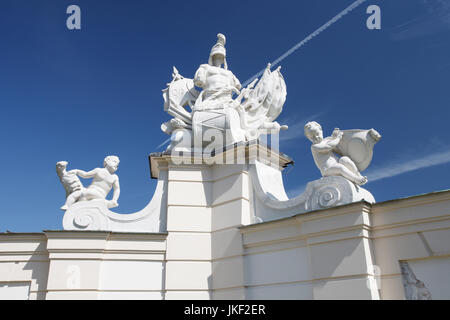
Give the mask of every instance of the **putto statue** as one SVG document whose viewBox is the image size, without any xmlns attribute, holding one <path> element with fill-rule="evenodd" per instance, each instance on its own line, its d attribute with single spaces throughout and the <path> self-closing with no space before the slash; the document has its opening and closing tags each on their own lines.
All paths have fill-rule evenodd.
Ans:
<svg viewBox="0 0 450 320">
<path fill-rule="evenodd" d="M 118 200 L 120 193 L 119 177 L 114 173 L 117 171 L 120 160 L 117 156 L 107 156 L 104 160 L 104 168 L 97 168 L 87 172 L 77 169 L 66 171 L 68 162 L 64 161 L 57 162 L 56 167 L 57 174 L 66 192 L 66 203 L 60 208 L 65 211 L 76 202 L 97 199 L 105 199 L 113 187 L 114 189 L 112 200 L 107 200 L 107 208 L 113 208 L 118 206 Z M 78 176 L 85 178 L 93 178 L 92 184 L 85 188 L 84 188 Z"/>
<path fill-rule="evenodd" d="M 323 177 L 332 176 L 341 176 L 351 181 L 359 186 L 367 183 L 367 177 L 361 175 L 360 172 L 366 169 L 370 163 L 373 155 L 373 146 L 380 140 L 381 136 L 375 129 L 365 130 L 342 130 L 335 128 L 331 136 L 324 138 L 322 128 L 317 122 L 313 121 L 307 123 L 304 128 L 305 135 L 312 143 L 311 149 L 314 160 Z M 336 154 L 341 156 L 339 159 Z"/>
<path fill-rule="evenodd" d="M 209 58 L 208 63 L 200 65 L 193 79 L 183 78 L 175 67 L 172 74 L 173 80 L 163 92 L 164 104 L 164 110 L 175 118 L 161 125 L 162 131 L 168 134 L 172 134 L 172 141 L 167 150 L 172 150 L 176 149 L 185 151 L 194 147 L 202 150 L 206 144 L 211 146 L 209 137 L 214 136 L 214 141 L 217 146 L 223 146 L 239 142 L 252 140 L 258 138 L 261 133 L 275 133 L 281 130 L 287 129 L 287 126 L 280 126 L 275 120 L 281 112 L 286 98 L 286 86 L 279 67 L 276 71 L 271 72 L 269 63 L 260 81 L 256 79 L 246 88 L 242 89 L 240 82 L 228 68 L 225 45 L 226 39 L 224 35 L 219 33 L 217 43 L 212 47 Z M 196 91 L 195 86 L 202 88 L 201 92 Z M 234 93 L 237 98 L 232 98 Z M 208 134 L 206 130 L 211 130 Z"/>
</svg>

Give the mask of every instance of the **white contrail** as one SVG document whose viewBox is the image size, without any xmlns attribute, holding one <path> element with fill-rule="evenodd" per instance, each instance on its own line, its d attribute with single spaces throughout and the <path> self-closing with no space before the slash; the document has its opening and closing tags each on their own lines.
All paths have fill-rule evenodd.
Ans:
<svg viewBox="0 0 450 320">
<path fill-rule="evenodd" d="M 169 142 L 170 142 L 171 138 L 170 136 L 169 138 L 164 141 L 155 148 L 158 149 L 163 146 Z"/>
<path fill-rule="evenodd" d="M 395 176 L 408 172 L 437 165 L 445 164 L 450 162 L 450 150 L 445 151 L 432 154 L 419 158 L 395 164 L 390 165 L 370 171 L 367 175 L 369 182 L 371 182 Z"/>
<path fill-rule="evenodd" d="M 317 113 L 310 115 L 310 116 L 299 119 L 294 117 L 295 118 L 289 118 L 286 124 L 290 125 L 289 126 L 289 130 L 285 131 L 283 131 L 283 133 L 279 135 L 279 138 L 280 142 L 283 141 L 287 141 L 296 139 L 301 138 L 305 138 L 304 133 L 304 125 L 308 122 L 314 120 L 319 120 L 317 119 L 321 117 L 327 112 L 323 111 Z M 290 124 L 293 123 L 293 125 Z"/>
<path fill-rule="evenodd" d="M 319 28 L 305 38 L 294 46 L 281 56 L 272 62 L 270 66 L 274 67 L 309 41 L 318 35 L 333 24 L 339 20 L 344 16 L 363 3 L 368 0 L 357 0 Z M 247 86 L 252 81 L 263 74 L 265 69 L 262 70 L 247 80 L 243 83 L 243 87 Z"/>
</svg>

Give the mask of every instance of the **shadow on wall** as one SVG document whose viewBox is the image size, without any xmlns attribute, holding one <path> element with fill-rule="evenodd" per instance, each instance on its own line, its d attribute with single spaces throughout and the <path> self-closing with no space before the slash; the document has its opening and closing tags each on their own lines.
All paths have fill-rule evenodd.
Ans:
<svg viewBox="0 0 450 320">
<path fill-rule="evenodd" d="M 48 280 L 49 268 L 48 251 L 46 254 L 46 261 L 42 261 L 43 255 L 42 253 L 47 251 L 46 242 L 40 242 L 38 246 L 31 256 L 29 260 L 24 264 L 23 270 L 30 270 L 32 282 L 30 288 L 31 291 L 33 284 L 34 280 L 36 284 L 36 300 L 44 300 L 46 297 L 47 286 Z"/>
</svg>

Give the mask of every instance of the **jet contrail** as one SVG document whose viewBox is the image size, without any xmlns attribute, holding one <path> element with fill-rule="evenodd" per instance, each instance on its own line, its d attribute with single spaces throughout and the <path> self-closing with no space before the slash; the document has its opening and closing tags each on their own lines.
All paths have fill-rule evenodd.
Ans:
<svg viewBox="0 0 450 320">
<path fill-rule="evenodd" d="M 169 138 L 164 141 L 155 148 L 158 149 L 163 146 L 169 142 L 170 142 L 171 138 L 170 136 Z"/>
<path fill-rule="evenodd" d="M 309 35 L 304 39 L 298 43 L 281 56 L 271 63 L 271 66 L 274 67 L 309 41 L 336 22 L 351 11 L 368 0 L 357 0 L 319 28 Z M 251 83 L 255 79 L 260 76 L 264 73 L 265 69 L 262 69 L 259 73 L 255 74 L 255 75 L 244 82 L 242 86 L 244 87 Z M 157 147 L 157 149 L 161 147 L 170 141 L 170 138 L 168 138 Z"/>
<path fill-rule="evenodd" d="M 344 16 L 363 3 L 368 0 L 357 0 L 319 28 L 305 38 L 294 46 L 281 56 L 272 62 L 270 66 L 274 67 L 297 50 L 304 45 L 309 41 L 318 35 L 323 31 L 339 20 Z M 263 74 L 265 69 L 262 69 L 261 71 L 250 78 L 243 83 L 243 87 L 247 86 L 252 81 Z"/>
<path fill-rule="evenodd" d="M 450 149 L 440 152 L 429 154 L 423 157 L 412 159 L 407 160 L 400 162 L 381 167 L 368 172 L 367 175 L 369 182 L 371 182 L 399 175 L 405 173 L 433 166 L 445 164 L 450 163 Z"/>
</svg>

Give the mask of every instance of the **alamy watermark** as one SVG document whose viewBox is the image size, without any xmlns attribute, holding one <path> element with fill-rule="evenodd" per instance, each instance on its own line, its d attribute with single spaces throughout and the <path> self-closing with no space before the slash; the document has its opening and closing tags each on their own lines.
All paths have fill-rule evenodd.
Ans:
<svg viewBox="0 0 450 320">
<path fill-rule="evenodd" d="M 69 265 L 66 270 L 66 274 L 68 274 L 67 280 L 66 281 L 66 285 L 68 289 L 80 289 L 81 285 L 81 271 L 79 266 L 75 265 Z"/>
<path fill-rule="evenodd" d="M 218 164 L 245 164 L 254 163 L 254 160 L 262 158 L 274 165 L 279 165 L 280 156 L 279 147 L 279 135 L 277 130 L 264 130 L 258 129 L 258 134 L 255 134 L 254 139 L 239 139 L 235 131 L 230 129 L 210 128 L 202 129 L 197 127 L 195 130 L 183 129 L 176 130 L 172 133 L 171 144 L 165 152 L 171 154 L 171 162 L 176 165 L 185 164 L 200 164 L 204 163 L 209 165 Z"/>
<path fill-rule="evenodd" d="M 79 6 L 75 5 L 71 5 L 67 7 L 66 12 L 66 13 L 70 15 L 68 16 L 66 21 L 66 25 L 69 30 L 80 30 L 81 28 L 81 10 Z"/>
<path fill-rule="evenodd" d="M 371 5 L 367 8 L 366 13 L 371 15 L 366 19 L 366 25 L 369 30 L 372 30 L 377 29 L 377 30 L 381 29 L 381 10 L 379 6 L 375 5 Z"/>
</svg>

